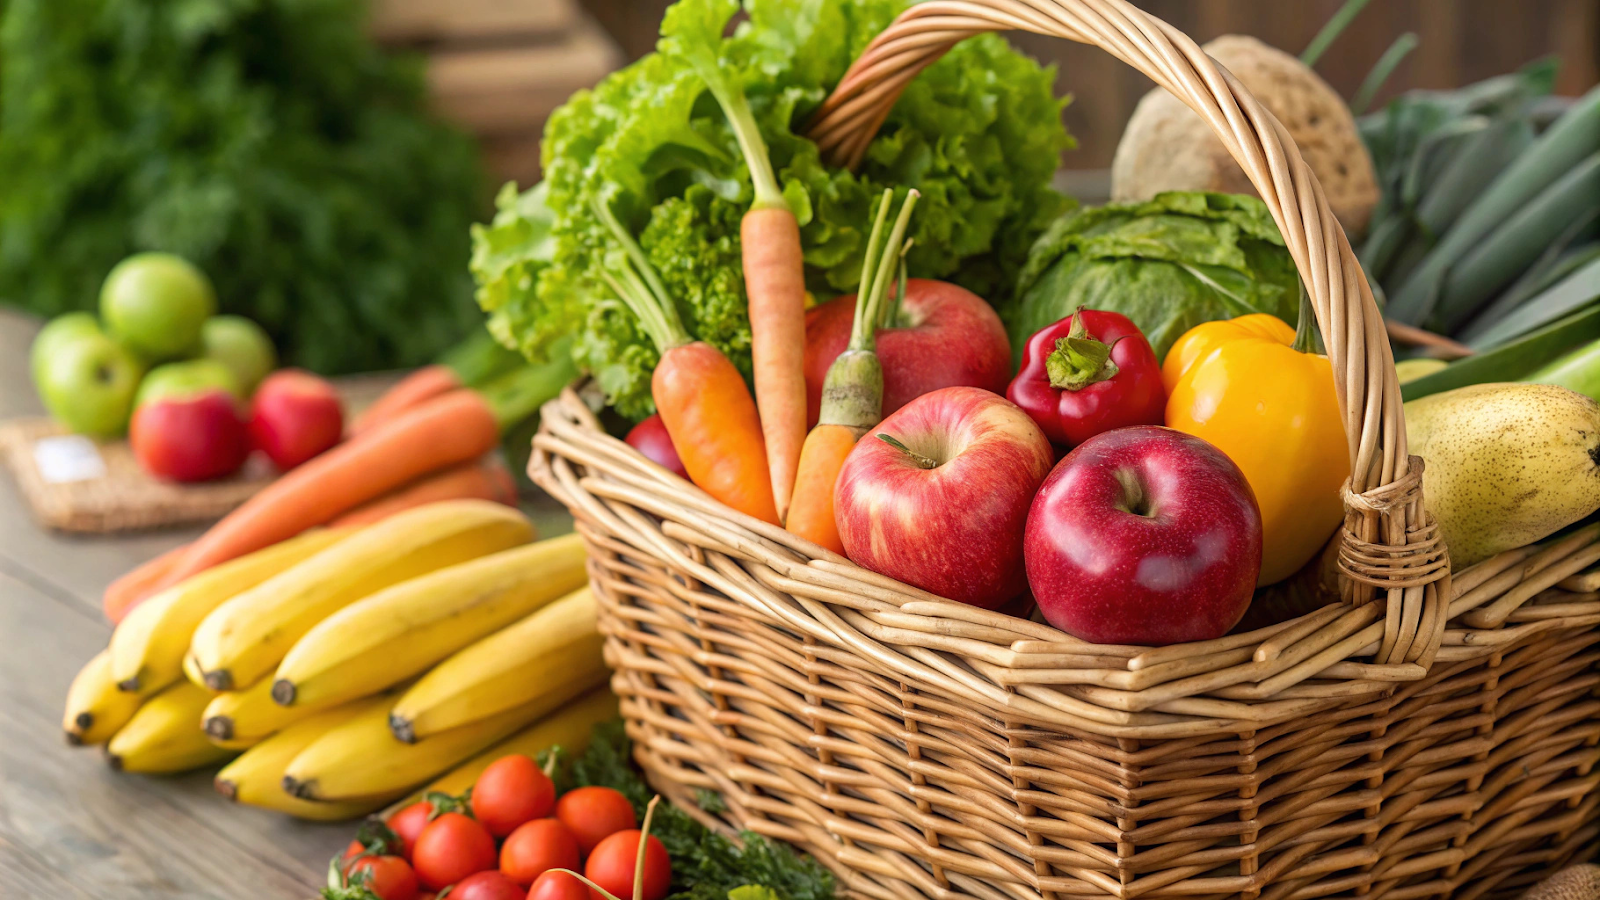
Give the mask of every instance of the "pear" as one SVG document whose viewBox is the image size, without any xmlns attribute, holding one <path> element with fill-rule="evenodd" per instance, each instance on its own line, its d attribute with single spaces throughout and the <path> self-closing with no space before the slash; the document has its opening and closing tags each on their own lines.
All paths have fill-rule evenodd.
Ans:
<svg viewBox="0 0 1600 900">
<path fill-rule="evenodd" d="M 1530 544 L 1600 509 L 1600 404 L 1567 388 L 1538 384 L 1500 383 L 1474 385 L 1425 397 L 1404 405 L 1410 452 L 1426 460 L 1423 488 L 1426 506 L 1438 522 L 1456 570 L 1504 551 Z"/>
</svg>

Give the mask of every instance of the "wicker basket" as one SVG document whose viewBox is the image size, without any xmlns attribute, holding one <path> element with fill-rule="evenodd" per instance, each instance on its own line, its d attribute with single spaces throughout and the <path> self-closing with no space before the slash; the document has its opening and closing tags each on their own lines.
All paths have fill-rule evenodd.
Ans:
<svg viewBox="0 0 1600 900">
<path fill-rule="evenodd" d="M 810 131 L 836 164 L 854 164 L 907 82 L 965 36 L 1014 28 L 1099 45 L 1177 95 L 1214 127 L 1272 211 L 1308 287 L 1337 375 L 1353 467 L 1338 555 L 1342 600 L 1292 621 L 1210 642 L 1157 648 L 1090 645 L 1047 626 L 947 601 L 867 571 L 781 530 L 730 510 L 604 433 L 572 392 L 546 406 L 529 472 L 570 509 L 586 541 L 614 683 L 640 762 L 659 791 L 712 826 L 753 831 L 797 844 L 833 868 L 852 897 L 1447 897 L 1511 896 L 1550 869 L 1593 849 L 1600 831 L 1600 670 L 1600 581 L 1580 573 L 1600 559 L 1600 529 L 1585 529 L 1543 547 L 1515 550 L 1455 574 L 1421 502 L 1422 461 L 1407 456 L 1400 396 L 1382 323 L 1360 269 L 1313 176 L 1278 122 L 1188 38 L 1120 0 L 933 0 L 910 9 L 866 50 L 822 108 Z M 715 815 L 695 805 L 702 790 L 722 795 Z"/>
</svg>

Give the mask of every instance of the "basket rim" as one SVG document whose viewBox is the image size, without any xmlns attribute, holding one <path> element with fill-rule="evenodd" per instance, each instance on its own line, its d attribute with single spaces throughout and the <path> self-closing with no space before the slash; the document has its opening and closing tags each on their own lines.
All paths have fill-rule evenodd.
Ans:
<svg viewBox="0 0 1600 900">
<path fill-rule="evenodd" d="M 1423 679 L 1434 665 L 1480 660 L 1542 631 L 1600 625 L 1600 592 L 1585 592 L 1575 601 L 1547 604 L 1549 590 L 1600 561 L 1600 524 L 1590 525 L 1547 544 L 1509 550 L 1455 575 L 1442 642 L 1430 658 L 1408 662 L 1362 661 L 1378 652 L 1387 620 L 1378 604 L 1352 605 L 1342 599 L 1276 625 L 1209 641 L 1154 647 L 1091 644 L 1043 624 L 943 599 L 868 570 L 786 531 L 725 506 L 605 431 L 574 388 L 544 406 L 527 471 L 537 484 L 569 508 L 590 547 L 652 560 L 672 572 L 671 584 L 651 580 L 684 604 L 758 617 L 820 646 L 842 648 L 913 687 L 981 702 L 1010 723 L 1072 729 L 1119 738 L 1176 738 L 1255 730 L 1334 706 L 1374 700 L 1401 682 Z"/>
</svg>

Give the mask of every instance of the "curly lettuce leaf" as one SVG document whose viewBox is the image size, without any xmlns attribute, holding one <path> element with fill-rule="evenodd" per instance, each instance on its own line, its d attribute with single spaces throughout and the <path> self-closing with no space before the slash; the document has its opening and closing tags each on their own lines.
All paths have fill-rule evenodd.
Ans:
<svg viewBox="0 0 1600 900">
<path fill-rule="evenodd" d="M 1276 225 L 1263 202 L 1252 196 L 1194 192 L 1166 192 L 1144 202 L 1088 208 L 1058 219 L 1035 243 L 1018 278 L 1015 299 L 1000 310 L 1016 355 L 1031 335 L 1083 306 L 1125 314 L 1145 333 L 1160 359 L 1186 330 L 1204 322 L 1252 313 L 1270 313 L 1292 324 L 1298 319 L 1298 274 Z"/>
<path fill-rule="evenodd" d="M 1032 241 L 1072 202 L 1048 187 L 1062 150 L 1071 145 L 1052 86 L 1054 74 L 991 35 L 965 41 L 913 81 L 871 143 L 858 173 L 830 168 L 803 133 L 805 124 L 854 59 L 904 6 L 904 0 L 745 0 L 747 19 L 715 47 L 717 70 L 746 96 L 785 199 L 801 225 L 807 285 L 820 298 L 851 290 L 859 277 L 873 203 L 885 187 L 922 191 L 908 263 L 913 276 L 947 278 L 994 299 L 1006 295 Z M 598 380 L 619 412 L 633 419 L 650 413 L 649 375 L 658 355 L 625 308 L 610 298 L 599 277 L 609 241 L 591 209 L 604 201 L 635 235 L 669 287 L 691 334 L 718 347 L 748 374 L 749 340 L 739 246 L 739 221 L 755 196 L 748 171 L 725 116 L 701 77 L 679 53 L 651 54 L 575 96 L 551 117 L 545 131 L 541 200 L 502 196 L 494 224 L 474 231 L 479 297 L 499 338 L 537 360 L 559 335 L 576 332 L 575 359 Z M 692 0 L 669 11 L 670 38 L 710 45 L 734 5 L 728 0 Z M 526 228 L 517 222 L 537 208 L 548 218 Z M 548 238 L 534 261 L 534 231 Z"/>
</svg>

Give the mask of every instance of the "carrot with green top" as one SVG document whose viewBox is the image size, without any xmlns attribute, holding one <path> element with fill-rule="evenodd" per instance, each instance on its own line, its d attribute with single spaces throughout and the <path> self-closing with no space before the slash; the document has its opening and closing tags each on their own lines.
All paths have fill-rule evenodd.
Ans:
<svg viewBox="0 0 1600 900">
<path fill-rule="evenodd" d="M 788 531 L 841 554 L 845 553 L 836 525 L 834 505 L 835 485 L 846 458 L 862 436 L 882 419 L 883 369 L 875 350 L 875 332 L 899 261 L 903 258 L 905 231 L 919 192 L 910 190 L 886 242 L 880 240 L 892 201 L 892 191 L 885 189 L 870 236 L 855 308 L 850 343 L 829 367 L 824 381 L 819 422 L 806 437 L 801 454 L 796 485 L 786 525 Z"/>
<path fill-rule="evenodd" d="M 806 393 L 804 376 L 805 286 L 799 225 L 775 176 L 766 146 L 744 94 L 720 63 L 719 50 L 724 25 L 739 8 L 735 0 L 682 0 L 667 11 L 658 48 L 663 54 L 683 59 L 695 69 L 724 111 L 751 175 L 755 199 L 741 222 L 741 252 L 751 331 L 755 397 L 767 452 L 770 484 L 780 522 L 786 517 L 806 434 Z"/>
<path fill-rule="evenodd" d="M 719 350 L 704 342 L 690 339 L 670 295 L 638 245 L 607 208 L 597 204 L 596 212 L 625 252 L 613 271 L 602 274 L 605 281 L 637 318 L 640 325 L 662 353 L 652 376 L 652 395 L 663 423 L 692 481 L 722 503 L 769 523 L 779 524 L 767 467 L 768 460 L 756 406 L 739 371 Z"/>
</svg>

